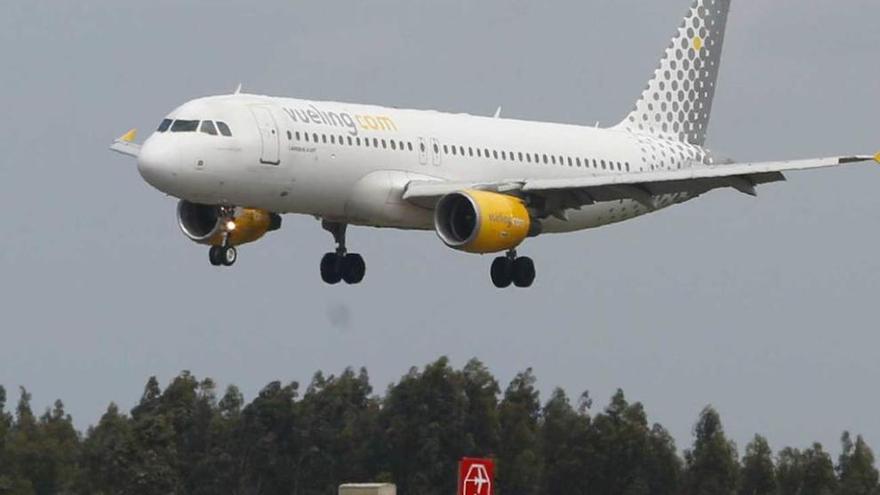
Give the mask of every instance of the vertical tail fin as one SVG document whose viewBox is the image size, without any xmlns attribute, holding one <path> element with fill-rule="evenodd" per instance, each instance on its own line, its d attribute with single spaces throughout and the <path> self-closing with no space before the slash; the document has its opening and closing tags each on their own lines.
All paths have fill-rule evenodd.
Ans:
<svg viewBox="0 0 880 495">
<path fill-rule="evenodd" d="M 655 73 L 633 110 L 617 127 L 634 133 L 647 134 L 701 146 L 705 143 L 720 64 L 722 48 L 731 0 L 694 0 L 690 10 L 668 48 Z"/>
</svg>

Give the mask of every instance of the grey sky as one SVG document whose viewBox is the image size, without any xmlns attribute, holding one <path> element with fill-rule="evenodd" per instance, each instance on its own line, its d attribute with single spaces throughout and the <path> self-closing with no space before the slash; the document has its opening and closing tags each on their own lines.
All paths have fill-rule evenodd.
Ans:
<svg viewBox="0 0 880 495">
<path fill-rule="evenodd" d="M 0 196 L 4 239 L 0 253 L 0 384 L 29 387 L 39 409 L 61 396 L 81 427 L 96 421 L 111 400 L 129 409 L 152 373 L 165 383 L 182 369 L 241 386 L 249 398 L 271 379 L 308 381 L 315 369 L 337 372 L 347 365 L 367 366 L 378 392 L 410 368 L 448 354 L 456 365 L 480 356 L 505 385 L 516 371 L 534 366 L 545 396 L 557 384 L 574 396 L 588 388 L 601 408 L 619 386 L 687 446 L 698 411 L 709 402 L 720 410 L 730 435 L 742 446 L 756 431 L 768 436 L 774 448 L 819 440 L 836 452 L 840 431 L 851 428 L 880 450 L 877 308 L 880 268 L 880 168 L 867 166 L 789 175 L 789 183 L 762 188 L 757 200 L 727 191 L 619 226 L 528 241 L 521 250 L 538 262 L 538 281 L 531 291 L 496 291 L 488 279 L 490 259 L 449 251 L 433 234 L 352 229 L 349 244 L 367 258 L 368 277 L 363 287 L 325 287 L 318 276 L 319 257 L 331 247 L 331 239 L 312 218 L 286 217 L 284 229 L 243 250 L 233 270 L 210 268 L 204 248 L 188 242 L 176 228 L 173 201 L 142 182 L 132 161 L 107 152 L 109 142 L 132 126 L 150 132 L 166 112 L 190 98 L 231 91 L 240 80 L 250 92 L 488 114 L 503 104 L 505 116 L 576 123 L 612 123 L 624 117 L 643 86 L 691 0 L 442 1 L 390 0 L 336 2 L 165 0 L 151 2 L 10 0 L 0 12 Z M 874 0 L 734 0 L 709 145 L 740 159 L 776 159 L 880 150 L 879 3 Z"/>
</svg>

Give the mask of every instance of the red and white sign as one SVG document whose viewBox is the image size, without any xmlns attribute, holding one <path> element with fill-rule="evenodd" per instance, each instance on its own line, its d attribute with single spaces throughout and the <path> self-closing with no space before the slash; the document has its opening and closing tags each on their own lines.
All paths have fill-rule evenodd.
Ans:
<svg viewBox="0 0 880 495">
<path fill-rule="evenodd" d="M 458 491 L 458 495 L 493 495 L 494 489 L 494 462 L 490 459 L 463 458 L 459 463 Z"/>
</svg>

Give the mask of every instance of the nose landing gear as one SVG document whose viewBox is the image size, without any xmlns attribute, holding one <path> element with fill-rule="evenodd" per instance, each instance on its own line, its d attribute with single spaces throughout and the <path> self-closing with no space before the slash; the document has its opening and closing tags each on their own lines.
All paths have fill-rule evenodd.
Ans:
<svg viewBox="0 0 880 495">
<path fill-rule="evenodd" d="M 237 252 L 236 247 L 229 245 L 230 228 L 234 228 L 233 214 L 234 214 L 234 208 L 224 207 L 220 207 L 221 217 L 226 219 L 222 224 L 225 226 L 231 223 L 233 227 L 229 227 L 223 235 L 223 240 L 221 245 L 214 245 L 209 248 L 209 260 L 212 266 L 224 266 L 229 267 L 235 264 L 237 260 Z"/>
<path fill-rule="evenodd" d="M 365 261 L 360 254 L 348 253 L 345 244 L 345 240 L 347 225 L 342 223 L 330 222 L 326 220 L 322 222 L 322 227 L 333 235 L 338 248 L 335 252 L 324 254 L 320 264 L 320 271 L 322 279 L 327 284 L 334 285 L 342 281 L 350 285 L 355 285 L 361 283 L 365 275 L 366 269 Z"/>
<path fill-rule="evenodd" d="M 507 288 L 512 284 L 520 288 L 527 288 L 532 286 L 536 276 L 536 272 L 534 263 L 532 259 L 528 257 L 517 257 L 516 250 L 510 250 L 505 256 L 496 258 L 491 265 L 490 275 L 493 283 L 497 288 Z"/>
</svg>

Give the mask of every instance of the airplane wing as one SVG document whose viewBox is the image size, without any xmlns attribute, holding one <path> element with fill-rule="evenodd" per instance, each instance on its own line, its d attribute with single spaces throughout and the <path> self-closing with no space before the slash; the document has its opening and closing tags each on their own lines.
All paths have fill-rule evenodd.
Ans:
<svg viewBox="0 0 880 495">
<path fill-rule="evenodd" d="M 138 157 L 141 146 L 134 142 L 137 133 L 137 129 L 132 129 L 122 136 L 116 139 L 110 147 L 111 150 L 121 154 L 133 157 Z"/>
<path fill-rule="evenodd" d="M 545 198 L 545 215 L 559 215 L 565 210 L 599 202 L 632 199 L 650 209 L 656 209 L 656 196 L 682 193 L 700 195 L 715 189 L 730 187 L 743 193 L 755 196 L 758 185 L 786 180 L 782 172 L 832 167 L 875 160 L 880 164 L 880 153 L 875 156 L 850 156 L 788 161 L 728 164 L 675 170 L 653 171 L 626 174 L 554 179 L 516 179 L 504 180 L 493 183 L 475 183 L 432 181 L 413 181 L 408 184 L 403 195 L 404 199 L 418 205 L 431 208 L 444 195 L 466 189 L 478 189 L 518 195 L 533 195 Z"/>
</svg>

